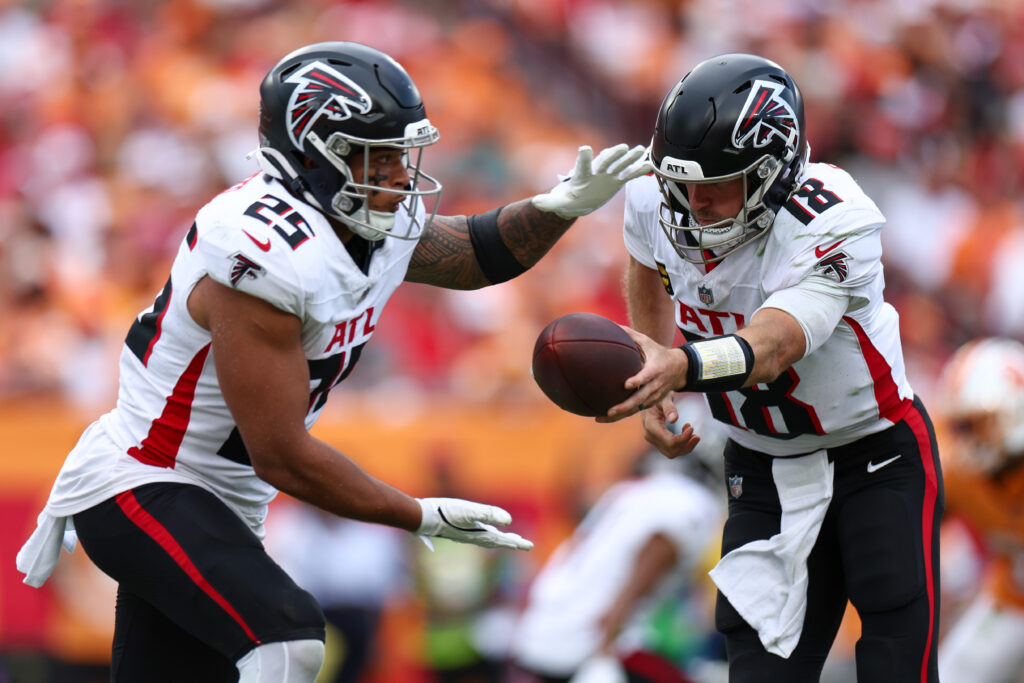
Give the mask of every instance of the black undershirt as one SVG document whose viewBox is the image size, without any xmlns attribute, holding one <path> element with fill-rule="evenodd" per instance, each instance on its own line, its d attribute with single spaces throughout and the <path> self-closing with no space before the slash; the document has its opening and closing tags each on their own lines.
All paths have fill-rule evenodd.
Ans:
<svg viewBox="0 0 1024 683">
<path fill-rule="evenodd" d="M 347 250 L 354 262 L 364 274 L 368 274 L 368 272 L 373 253 L 384 243 L 384 240 L 370 241 L 358 235 L 354 235 L 344 244 Z"/>
</svg>

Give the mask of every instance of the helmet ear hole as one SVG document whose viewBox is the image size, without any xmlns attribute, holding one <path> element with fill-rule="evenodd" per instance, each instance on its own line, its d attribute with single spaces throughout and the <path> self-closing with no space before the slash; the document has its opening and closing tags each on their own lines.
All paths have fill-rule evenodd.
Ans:
<svg viewBox="0 0 1024 683">
<path fill-rule="evenodd" d="M 313 158 L 296 150 L 291 150 L 291 155 L 299 167 L 312 170 L 320 167 Z"/>
</svg>

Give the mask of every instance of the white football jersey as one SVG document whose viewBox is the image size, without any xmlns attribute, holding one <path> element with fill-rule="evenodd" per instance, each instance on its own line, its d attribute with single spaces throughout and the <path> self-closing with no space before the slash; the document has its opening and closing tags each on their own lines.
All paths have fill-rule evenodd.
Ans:
<svg viewBox="0 0 1024 683">
<path fill-rule="evenodd" d="M 668 471 L 616 483 L 602 495 L 572 535 L 559 545 L 532 583 L 526 605 L 514 632 L 511 651 L 517 663 L 533 671 L 554 676 L 570 676 L 596 649 L 602 637 L 601 620 L 632 576 L 639 553 L 650 538 L 659 533 L 669 540 L 676 550 L 676 565 L 659 579 L 629 617 L 616 644 L 622 654 L 644 647 L 647 634 L 645 628 L 652 608 L 695 575 L 696 568 L 716 543 L 724 515 L 721 505 L 706 487 L 677 472 Z"/>
<path fill-rule="evenodd" d="M 152 307 L 140 314 L 130 329 L 120 359 L 120 380 L 117 406 L 91 426 L 67 459 L 53 489 L 45 512 L 63 517 L 88 508 L 120 492 L 145 483 L 161 481 L 190 483 L 206 487 L 232 508 L 261 536 L 268 503 L 277 491 L 256 476 L 218 383 L 209 333 L 193 321 L 185 305 L 192 288 L 203 276 L 261 299 L 302 319 L 302 340 L 311 379 L 306 428 L 312 428 L 325 403 L 328 391 L 348 375 L 373 333 L 383 307 L 403 279 L 417 242 L 385 238 L 373 254 L 367 275 L 362 272 L 321 213 L 292 195 L 277 181 L 259 173 L 213 199 L 201 209 L 179 249 L 168 281 Z M 400 210 L 396 221 L 409 220 Z"/>
<path fill-rule="evenodd" d="M 834 166 L 817 163 L 806 166 L 799 188 L 779 212 L 767 234 L 731 254 L 710 268 L 681 259 L 657 222 L 662 197 L 654 175 L 639 178 L 627 184 L 624 235 L 626 247 L 637 261 L 658 272 L 674 303 L 676 324 L 688 341 L 735 333 L 763 306 L 785 310 L 797 319 L 807 333 L 821 311 L 795 288 L 811 285 L 847 294 L 849 303 L 838 325 L 827 338 L 808 337 L 807 353 L 773 382 L 724 393 L 706 394 L 714 418 L 725 425 L 727 435 L 744 447 L 773 455 L 793 455 L 844 444 L 887 428 L 902 417 L 914 395 L 905 373 L 896 310 L 883 299 L 884 282 L 880 233 L 885 218 L 849 174 Z"/>
</svg>

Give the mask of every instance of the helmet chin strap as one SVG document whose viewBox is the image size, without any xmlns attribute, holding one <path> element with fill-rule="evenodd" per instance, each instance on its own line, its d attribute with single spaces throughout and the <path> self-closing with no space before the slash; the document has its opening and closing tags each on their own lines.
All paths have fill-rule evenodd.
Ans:
<svg viewBox="0 0 1024 683">
<path fill-rule="evenodd" d="M 393 228 L 396 218 L 395 213 L 371 210 L 366 207 L 366 202 L 350 214 L 344 212 L 339 204 L 343 201 L 351 204 L 352 198 L 339 192 L 335 197 L 330 210 L 325 209 L 309 191 L 303 188 L 295 188 L 296 182 L 300 180 L 286 157 L 275 149 L 268 147 L 261 147 L 247 154 L 247 158 L 255 158 L 262 171 L 287 184 L 308 203 L 343 223 L 352 232 L 369 241 L 378 241 L 384 239 Z"/>
<path fill-rule="evenodd" d="M 309 190 L 307 184 L 301 179 L 285 156 L 278 151 L 270 147 L 260 147 L 248 154 L 247 159 L 255 157 L 258 165 L 262 171 L 286 184 L 294 193 L 313 206 L 323 210 L 323 208 Z"/>
<path fill-rule="evenodd" d="M 396 218 L 396 213 L 368 210 L 365 205 L 350 215 L 336 213 L 332 214 L 354 233 L 369 241 L 379 241 L 388 236 L 394 226 Z"/>
</svg>

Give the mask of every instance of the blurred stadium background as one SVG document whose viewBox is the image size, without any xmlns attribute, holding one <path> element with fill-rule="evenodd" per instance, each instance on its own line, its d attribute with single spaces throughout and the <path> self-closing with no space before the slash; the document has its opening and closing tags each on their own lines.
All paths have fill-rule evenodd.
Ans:
<svg viewBox="0 0 1024 683">
<path fill-rule="evenodd" d="M 63 458 L 86 424 L 113 405 L 118 351 L 132 316 L 151 303 L 194 211 L 220 190 L 253 173 L 258 83 L 277 58 L 309 41 L 345 39 L 368 43 L 395 56 L 412 75 L 443 138 L 426 154 L 426 167 L 445 184 L 441 213 L 470 214 L 544 190 L 571 167 L 578 144 L 647 143 L 662 96 L 697 60 L 725 51 L 756 51 L 783 64 L 803 87 L 813 159 L 840 164 L 855 175 L 886 212 L 887 295 L 900 312 L 909 374 L 915 388 L 929 403 L 938 369 L 958 344 L 982 333 L 1024 337 L 1024 294 L 1018 277 L 1024 257 L 1024 2 L 1017 0 L 443 0 L 351 2 L 323 0 L 0 0 L 0 682 L 104 680 L 113 604 L 111 585 L 77 551 L 43 591 L 22 586 L 13 560 Z M 442 671 L 500 654 L 500 626 L 539 565 L 588 504 L 643 448 L 638 423 L 599 426 L 548 405 L 528 375 L 535 334 L 555 315 L 588 310 L 625 321 L 619 281 L 625 253 L 621 240 L 621 197 L 576 226 L 537 268 L 513 282 L 469 294 L 410 286 L 398 291 L 357 371 L 335 391 L 316 431 L 377 475 L 416 495 L 452 493 L 505 505 L 538 548 L 523 556 L 457 557 L 441 572 L 405 541 L 383 552 L 405 569 L 380 590 L 382 654 L 371 659 L 367 681 L 431 681 Z M 702 605 L 696 604 L 678 657 L 715 654 Z M 968 581 L 973 564 L 948 543 L 952 588 Z M 836 648 L 835 681 L 845 680 L 856 627 Z M 464 639 L 445 636 L 451 623 Z"/>
</svg>

